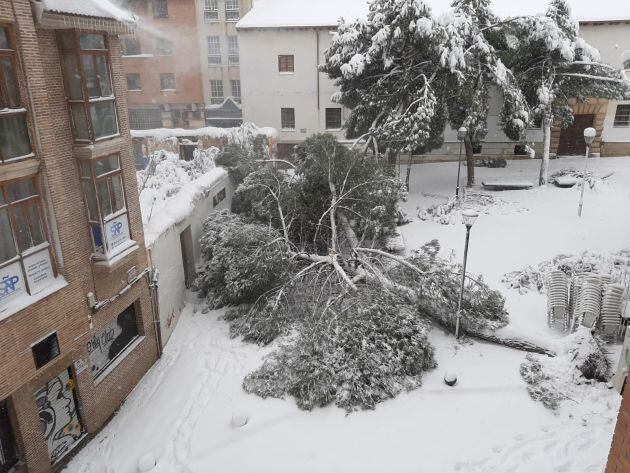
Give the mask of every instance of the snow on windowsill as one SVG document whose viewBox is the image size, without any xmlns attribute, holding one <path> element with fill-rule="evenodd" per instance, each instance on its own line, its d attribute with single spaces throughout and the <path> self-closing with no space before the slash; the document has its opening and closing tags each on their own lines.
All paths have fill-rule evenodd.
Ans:
<svg viewBox="0 0 630 473">
<path fill-rule="evenodd" d="M 97 375 L 94 379 L 94 386 L 98 385 L 115 369 L 120 365 L 132 351 L 146 339 L 146 336 L 142 335 L 137 337 L 130 342 L 125 349 L 121 351 L 112 363 L 102 372 Z"/>
<path fill-rule="evenodd" d="M 5 319 L 15 314 L 31 305 L 36 303 L 69 285 L 63 276 L 58 275 L 50 284 L 42 288 L 36 293 L 29 295 L 25 293 L 14 301 L 10 303 L 6 306 L 0 309 L 0 321 Z"/>
<path fill-rule="evenodd" d="M 127 55 L 123 55 L 120 57 L 125 58 L 153 58 L 154 56 L 153 54 L 147 53 L 142 53 L 140 54 Z"/>
<path fill-rule="evenodd" d="M 174 92 L 178 89 L 161 89 L 162 92 Z"/>
<path fill-rule="evenodd" d="M 134 240 L 130 240 L 121 248 L 120 252 L 113 256 L 108 259 L 104 259 L 94 260 L 94 265 L 98 267 L 107 268 L 111 268 L 124 258 L 131 254 L 139 248 L 139 245 Z M 102 258 L 102 255 L 98 255 L 98 257 Z"/>
<path fill-rule="evenodd" d="M 278 131 L 270 127 L 258 127 L 251 123 L 245 123 L 239 127 L 229 128 L 211 127 L 213 126 L 194 129 L 172 128 L 163 128 L 144 130 L 131 130 L 130 133 L 133 138 L 151 138 L 163 141 L 171 138 L 196 136 L 197 137 L 205 137 L 217 139 L 234 139 L 242 136 L 250 131 L 258 135 L 263 135 L 269 138 L 278 138 Z"/>
</svg>

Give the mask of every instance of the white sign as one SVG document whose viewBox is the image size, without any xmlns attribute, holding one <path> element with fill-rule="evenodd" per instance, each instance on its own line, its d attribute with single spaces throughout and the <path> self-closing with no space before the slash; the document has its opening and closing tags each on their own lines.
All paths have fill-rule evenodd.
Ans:
<svg viewBox="0 0 630 473">
<path fill-rule="evenodd" d="M 130 240 L 128 217 L 126 213 L 105 223 L 105 230 L 108 247 L 108 252 L 111 253 L 117 248 Z"/>
<path fill-rule="evenodd" d="M 87 361 L 82 359 L 78 359 L 74 363 L 77 375 L 81 373 L 87 369 L 89 365 Z"/>
<path fill-rule="evenodd" d="M 17 262 L 0 269 L 0 307 L 6 305 L 13 300 L 26 293 L 25 288 L 23 274 L 19 262 Z"/>
<path fill-rule="evenodd" d="M 54 277 L 49 250 L 45 250 L 31 255 L 23 259 L 25 271 L 31 294 L 37 292 L 39 288 L 48 284 Z"/>
</svg>

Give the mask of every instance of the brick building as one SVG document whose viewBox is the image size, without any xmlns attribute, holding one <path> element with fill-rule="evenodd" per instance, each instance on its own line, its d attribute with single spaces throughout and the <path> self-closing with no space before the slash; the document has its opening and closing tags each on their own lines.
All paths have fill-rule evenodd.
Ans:
<svg viewBox="0 0 630 473">
<path fill-rule="evenodd" d="M 195 0 L 125 0 L 125 5 L 139 17 L 138 27 L 135 34 L 123 36 L 123 65 L 126 75 L 130 123 L 132 129 L 148 129 L 165 127 L 196 128 L 204 126 L 204 102 L 197 36 L 196 9 Z"/>
<path fill-rule="evenodd" d="M 159 355 L 144 241 L 128 124 L 126 81 L 121 62 L 121 48 L 118 35 L 134 28 L 134 17 L 104 0 L 1 0 L 0 5 L 0 473 L 16 468 L 36 472 L 47 472 L 62 465 L 71 451 L 101 428 Z"/>
</svg>

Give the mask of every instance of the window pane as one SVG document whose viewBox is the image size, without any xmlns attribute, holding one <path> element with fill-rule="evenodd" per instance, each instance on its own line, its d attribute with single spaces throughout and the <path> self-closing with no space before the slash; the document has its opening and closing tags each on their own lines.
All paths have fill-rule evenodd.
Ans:
<svg viewBox="0 0 630 473">
<path fill-rule="evenodd" d="M 77 63 L 76 55 L 72 52 L 68 52 L 63 55 L 63 62 L 64 72 L 68 89 L 69 98 L 73 100 L 83 100 L 83 91 L 81 85 L 81 79 Z"/>
<path fill-rule="evenodd" d="M 101 96 L 107 97 L 112 95 L 112 89 L 108 67 L 107 60 L 105 56 L 100 55 L 96 57 L 97 68 L 98 76 L 100 82 L 101 92 Z"/>
<path fill-rule="evenodd" d="M 123 40 L 123 47 L 125 55 L 137 55 L 141 54 L 141 48 L 139 39 L 137 38 L 127 36 Z"/>
<path fill-rule="evenodd" d="M 15 245 L 8 216 L 7 208 L 0 209 L 0 264 L 16 256 L 17 253 Z"/>
<path fill-rule="evenodd" d="M 14 202 L 31 197 L 36 196 L 37 194 L 34 183 L 32 179 L 25 179 L 7 185 L 7 191 L 9 202 Z"/>
<path fill-rule="evenodd" d="M 96 198 L 94 188 L 91 181 L 82 180 L 82 184 L 87 207 L 88 213 L 88 219 L 92 221 L 99 221 Z"/>
<path fill-rule="evenodd" d="M 69 50 L 74 50 L 75 44 L 75 36 L 74 31 L 70 30 L 65 31 L 61 31 L 58 33 L 62 49 Z"/>
<path fill-rule="evenodd" d="M 326 108 L 326 129 L 341 129 L 341 108 Z"/>
<path fill-rule="evenodd" d="M 119 164 L 118 155 L 111 155 L 103 159 L 99 159 L 94 161 L 94 170 L 97 177 L 105 174 L 119 169 Z"/>
<path fill-rule="evenodd" d="M 127 85 L 127 89 L 131 91 L 135 91 L 140 90 L 142 89 L 141 84 L 140 74 L 136 73 L 131 73 L 133 74 L 128 74 L 126 75 Z"/>
<path fill-rule="evenodd" d="M 2 158 L 6 160 L 28 155 L 32 152 L 31 148 L 26 121 L 26 114 L 12 114 L 0 117 L 0 150 Z"/>
<path fill-rule="evenodd" d="M 156 53 L 159 55 L 172 55 L 173 52 L 172 47 L 172 42 L 166 39 L 162 38 L 157 38 L 156 41 Z"/>
<path fill-rule="evenodd" d="M 7 87 L 8 95 L 8 106 L 11 108 L 18 108 L 20 104 L 19 103 L 19 99 L 13 65 L 10 57 L 0 57 L 0 68 L 1 72 L 4 76 Z"/>
<path fill-rule="evenodd" d="M 91 104 L 91 114 L 95 137 L 97 139 L 102 137 L 114 135 L 118 133 L 114 101 L 105 101 Z"/>
<path fill-rule="evenodd" d="M 281 127 L 284 129 L 295 129 L 295 112 L 293 108 L 281 108 Z"/>
<path fill-rule="evenodd" d="M 89 97 L 100 97 L 101 95 L 100 91 L 97 84 L 97 76 L 96 71 L 94 65 L 94 57 L 90 55 L 81 55 L 84 77 L 85 77 L 86 85 Z"/>
<path fill-rule="evenodd" d="M 105 40 L 104 35 L 96 34 L 81 34 L 80 37 L 80 48 L 83 50 L 105 50 Z"/>
<path fill-rule="evenodd" d="M 72 103 L 71 108 L 75 132 L 76 139 L 89 140 L 88 126 L 87 121 L 87 117 L 85 112 L 85 108 L 83 103 Z"/>
<path fill-rule="evenodd" d="M 112 176 L 111 180 L 114 200 L 114 212 L 121 210 L 125 207 L 123 187 L 122 182 L 122 178 L 120 174 Z"/>
<path fill-rule="evenodd" d="M 92 237 L 93 241 L 94 251 L 98 253 L 104 253 L 104 248 L 101 228 L 100 224 L 91 224 L 90 227 L 91 227 Z"/>
<path fill-rule="evenodd" d="M 0 49 L 10 49 L 9 47 L 8 34 L 7 28 L 1 27 L 0 30 Z"/>
<path fill-rule="evenodd" d="M 12 213 L 15 226 L 15 231 L 18 243 L 18 246 L 21 252 L 25 251 L 32 246 L 29 229 L 28 230 L 27 220 L 22 207 L 18 206 L 13 208 Z"/>
<path fill-rule="evenodd" d="M 160 76 L 161 89 L 164 90 L 173 90 L 176 88 L 175 83 L 175 77 L 173 73 L 161 73 Z"/>
<path fill-rule="evenodd" d="M 100 206 L 102 216 L 104 217 L 113 213 L 112 210 L 111 201 L 110 197 L 107 183 L 107 179 L 105 179 L 97 182 L 97 189 Z"/>
<path fill-rule="evenodd" d="M 168 5 L 167 0 L 153 0 L 153 10 L 154 18 L 167 18 L 168 16 Z"/>
<path fill-rule="evenodd" d="M 28 204 L 28 217 L 30 226 L 32 241 L 33 239 L 33 245 L 38 245 L 46 241 L 44 237 L 43 227 L 41 219 L 39 214 L 39 210 L 35 202 Z"/>
</svg>

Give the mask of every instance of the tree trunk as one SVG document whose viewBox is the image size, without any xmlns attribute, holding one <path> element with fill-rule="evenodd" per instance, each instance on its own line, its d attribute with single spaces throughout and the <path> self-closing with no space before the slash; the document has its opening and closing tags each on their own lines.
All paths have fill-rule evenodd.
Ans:
<svg viewBox="0 0 630 473">
<path fill-rule="evenodd" d="M 474 175 L 474 160 L 473 147 L 472 142 L 468 134 L 464 140 L 467 166 L 467 187 L 471 187 L 475 184 Z"/>
<path fill-rule="evenodd" d="M 544 138 L 543 143 L 543 153 L 540 171 L 539 180 L 539 185 L 541 186 L 547 184 L 548 174 L 548 168 L 550 155 L 551 133 L 551 117 L 545 116 L 542 121 L 543 135 Z"/>
</svg>

